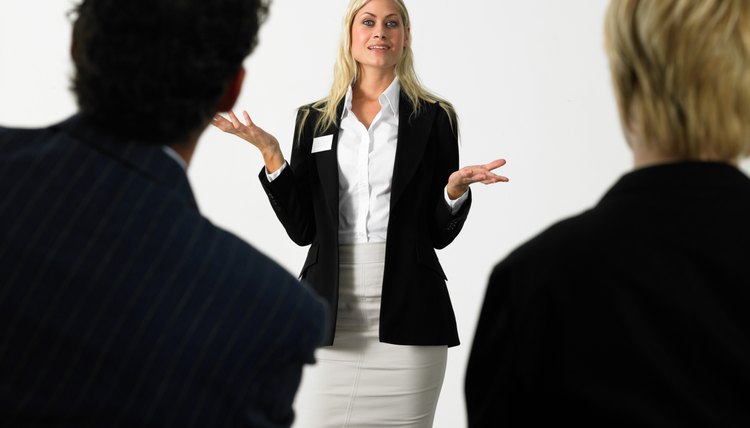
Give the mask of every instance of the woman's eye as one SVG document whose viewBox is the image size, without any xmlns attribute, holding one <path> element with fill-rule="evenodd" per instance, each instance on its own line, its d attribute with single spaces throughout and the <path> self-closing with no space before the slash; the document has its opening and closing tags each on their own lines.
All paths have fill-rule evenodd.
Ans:
<svg viewBox="0 0 750 428">
<path fill-rule="evenodd" d="M 386 21 L 386 26 L 390 28 L 393 28 L 398 27 L 399 23 L 396 21 L 388 21 L 387 23 Z"/>
<path fill-rule="evenodd" d="M 361 23 L 363 23 L 363 25 L 368 26 L 372 26 L 374 25 L 374 21 L 370 20 L 365 20 Z"/>
</svg>

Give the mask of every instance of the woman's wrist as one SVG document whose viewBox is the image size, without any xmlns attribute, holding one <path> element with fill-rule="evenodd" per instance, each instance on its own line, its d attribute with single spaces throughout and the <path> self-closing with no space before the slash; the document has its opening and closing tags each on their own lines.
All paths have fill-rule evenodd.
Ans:
<svg viewBox="0 0 750 428">
<path fill-rule="evenodd" d="M 284 165 L 285 161 L 282 152 L 278 149 L 268 151 L 263 153 L 264 162 L 266 167 L 266 171 L 272 172 L 276 171 Z"/>
<path fill-rule="evenodd" d="M 468 187 L 467 187 L 463 189 L 459 189 L 453 186 L 448 185 L 446 189 L 448 197 L 452 200 L 456 200 L 464 194 L 465 194 L 468 189 Z"/>
</svg>

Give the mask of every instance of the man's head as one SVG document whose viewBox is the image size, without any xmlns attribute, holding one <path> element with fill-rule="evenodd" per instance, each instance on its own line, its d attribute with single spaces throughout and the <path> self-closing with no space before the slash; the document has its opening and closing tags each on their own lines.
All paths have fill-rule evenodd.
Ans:
<svg viewBox="0 0 750 428">
<path fill-rule="evenodd" d="M 243 78 L 242 61 L 256 46 L 258 29 L 267 12 L 266 0 L 84 0 L 75 10 L 72 54 L 75 67 L 73 86 L 81 112 L 107 131 L 125 138 L 133 138 L 146 143 L 165 144 L 183 141 L 201 129 L 217 111 L 228 109 L 234 102 Z"/>
<path fill-rule="evenodd" d="M 750 3 L 746 0 L 611 0 L 606 22 L 606 44 L 622 122 L 630 141 L 660 156 L 676 159 L 734 161 L 750 153 Z"/>
</svg>

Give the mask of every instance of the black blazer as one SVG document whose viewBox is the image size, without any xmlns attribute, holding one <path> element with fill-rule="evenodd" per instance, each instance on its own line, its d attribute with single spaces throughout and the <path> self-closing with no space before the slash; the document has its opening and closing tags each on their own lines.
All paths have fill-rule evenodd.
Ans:
<svg viewBox="0 0 750 428">
<path fill-rule="evenodd" d="M 199 213 L 185 171 L 159 147 L 119 140 L 94 130 L 79 117 L 46 129 L 23 130 L 0 128 L 0 260 L 0 426 L 24 427 L 65 426 L 114 427 L 289 427 L 293 418 L 292 404 L 304 364 L 313 362 L 313 351 L 327 332 L 325 303 L 275 263 L 238 238 L 213 225 Z"/>
<path fill-rule="evenodd" d="M 726 164 L 687 162 L 640 169 L 623 176 L 595 208 L 557 224 L 512 253 L 492 273 L 476 333 L 466 375 L 466 400 L 470 427 L 570 425 L 648 427 L 750 427 L 750 275 L 747 268 L 750 257 L 750 180 L 739 170 Z"/>
<path fill-rule="evenodd" d="M 444 248 L 458 235 L 469 212 L 471 195 L 456 215 L 452 215 L 443 195 L 450 174 L 458 169 L 458 148 L 456 132 L 451 128 L 447 113 L 436 104 L 425 104 L 417 117 L 411 117 L 412 106 L 403 91 L 400 95 L 398 140 L 393 176 L 380 316 L 380 341 L 408 345 L 443 345 L 454 346 L 459 343 L 455 318 L 445 283 L 446 277 L 434 250 Z M 290 165 L 270 184 L 263 168 L 259 177 L 277 216 L 293 241 L 299 245 L 311 245 L 300 276 L 328 301 L 335 317 L 338 300 L 338 224 L 339 182 L 337 158 L 338 124 L 319 135 L 333 135 L 332 150 L 311 154 L 314 126 L 318 114 L 310 108 L 304 108 L 298 113 L 295 136 L 301 135 L 294 145 Z M 304 109 L 311 111 L 299 135 Z M 333 344 L 335 321 L 331 326 L 328 343 Z M 344 102 L 338 108 L 340 118 Z"/>
</svg>

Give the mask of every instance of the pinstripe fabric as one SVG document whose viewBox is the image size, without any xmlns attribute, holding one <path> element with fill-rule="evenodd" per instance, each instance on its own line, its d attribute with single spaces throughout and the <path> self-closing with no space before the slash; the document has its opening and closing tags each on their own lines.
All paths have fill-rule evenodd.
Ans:
<svg viewBox="0 0 750 428">
<path fill-rule="evenodd" d="M 114 140 L 89 129 L 82 118 L 78 117 L 44 130 L 20 130 L 0 128 L 0 258 L 0 426 L 179 427 L 267 427 L 290 426 L 293 416 L 291 406 L 303 365 L 313 361 L 313 350 L 322 342 L 327 320 L 325 304 L 276 264 L 239 239 L 211 224 L 199 214 L 185 172 L 159 148 Z"/>
</svg>

